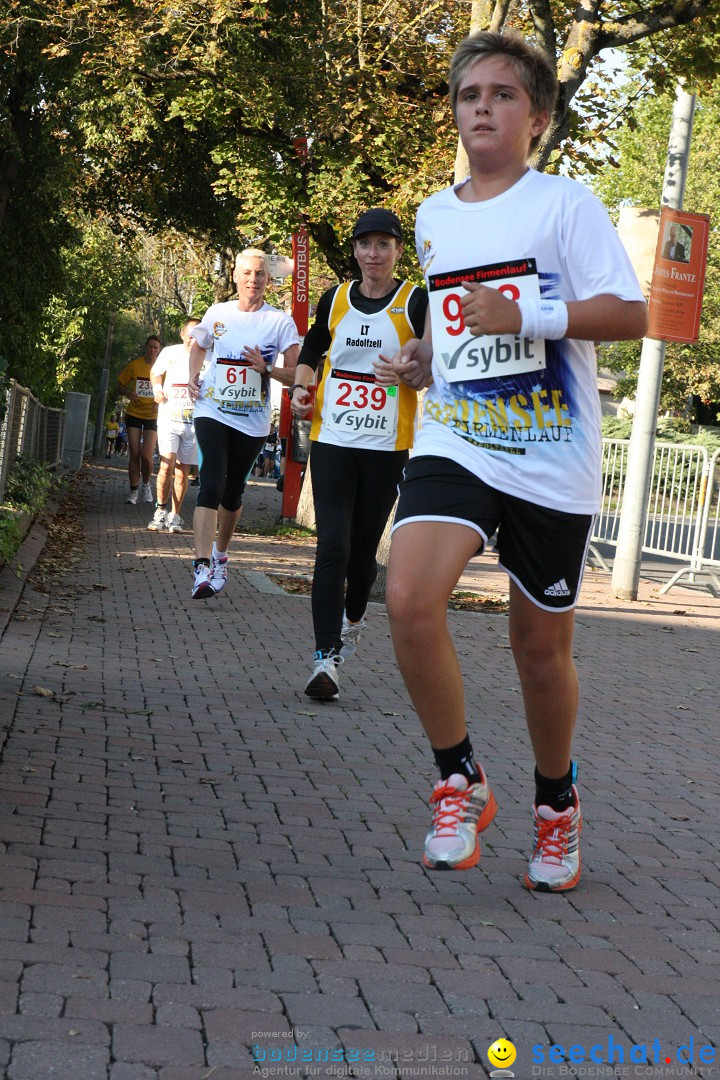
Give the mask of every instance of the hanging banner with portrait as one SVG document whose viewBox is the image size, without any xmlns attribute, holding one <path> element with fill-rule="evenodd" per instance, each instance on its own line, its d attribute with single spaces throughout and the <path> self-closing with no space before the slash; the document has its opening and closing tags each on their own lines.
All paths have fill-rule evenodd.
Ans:
<svg viewBox="0 0 720 1080">
<path fill-rule="evenodd" d="M 699 334 L 706 266 L 710 217 L 703 214 L 693 214 L 662 207 L 649 302 L 649 327 L 646 337 L 674 342 L 691 343 L 697 341 Z"/>
</svg>

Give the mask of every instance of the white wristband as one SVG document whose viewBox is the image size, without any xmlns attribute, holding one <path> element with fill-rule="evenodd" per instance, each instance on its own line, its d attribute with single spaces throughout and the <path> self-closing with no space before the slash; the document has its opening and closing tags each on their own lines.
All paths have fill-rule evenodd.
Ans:
<svg viewBox="0 0 720 1080">
<path fill-rule="evenodd" d="M 565 337 L 568 325 L 568 312 L 566 303 L 560 300 L 541 299 L 541 300 L 522 298 L 517 301 L 521 314 L 521 325 L 520 336 L 532 339 L 540 339 L 557 340 Z"/>
</svg>

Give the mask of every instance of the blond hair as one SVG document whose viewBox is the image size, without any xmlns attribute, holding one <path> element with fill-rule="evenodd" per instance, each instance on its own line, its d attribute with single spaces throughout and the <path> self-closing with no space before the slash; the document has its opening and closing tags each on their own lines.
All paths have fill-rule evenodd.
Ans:
<svg viewBox="0 0 720 1080">
<path fill-rule="evenodd" d="M 512 29 L 502 32 L 482 31 L 470 35 L 461 41 L 451 59 L 449 73 L 449 93 L 453 115 L 456 114 L 457 100 L 461 82 L 468 71 L 477 61 L 497 55 L 506 57 L 529 96 L 533 115 L 546 112 L 551 116 L 556 104 L 558 92 L 557 72 L 543 52 L 531 44 L 520 34 Z M 530 149 L 535 150 L 542 136 L 542 132 L 531 140 Z"/>
<path fill-rule="evenodd" d="M 251 259 L 260 259 L 263 261 L 266 273 L 269 279 L 272 276 L 269 262 L 267 257 L 267 253 L 260 249 L 248 248 L 239 253 L 236 257 L 235 264 L 236 269 L 241 263 Z"/>
</svg>

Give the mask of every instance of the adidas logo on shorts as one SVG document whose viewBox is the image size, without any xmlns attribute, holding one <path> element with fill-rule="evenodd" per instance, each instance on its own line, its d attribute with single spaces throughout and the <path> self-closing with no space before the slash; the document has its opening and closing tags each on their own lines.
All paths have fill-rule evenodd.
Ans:
<svg viewBox="0 0 720 1080">
<path fill-rule="evenodd" d="M 544 590 L 544 595 L 552 597 L 561 597 L 570 595 L 570 591 L 564 578 Z"/>
</svg>

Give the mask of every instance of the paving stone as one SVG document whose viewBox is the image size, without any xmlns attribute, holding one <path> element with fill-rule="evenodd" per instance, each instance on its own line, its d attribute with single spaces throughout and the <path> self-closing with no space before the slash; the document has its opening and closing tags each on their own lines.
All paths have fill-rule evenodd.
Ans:
<svg viewBox="0 0 720 1080">
<path fill-rule="evenodd" d="M 42 1077 L 53 1077 L 53 1080 L 78 1080 L 79 1076 L 86 1080 L 106 1080 L 110 1059 L 108 1050 L 97 1047 L 74 1045 L 68 1040 L 60 1042 L 44 1041 L 30 1041 L 17 1044 L 14 1049 L 7 1073 L 8 1080 L 38 1080 Z"/>
<path fill-rule="evenodd" d="M 130 1062 L 137 1062 L 156 1067 L 169 1064 L 186 1065 L 204 1061 L 204 1051 L 201 1035 L 195 1031 L 166 1027 L 117 1024 L 114 1026 L 112 1047 L 114 1059 Z"/>
<path fill-rule="evenodd" d="M 9 710 L 0 769 L 0 1074 L 11 1080 L 64 1076 L 84 1080 L 254 1080 L 251 1044 L 295 1043 L 319 1050 L 355 1046 L 383 1057 L 384 1076 L 412 1080 L 442 1054 L 462 1063 L 464 1080 L 485 1076 L 487 1047 L 502 1034 L 518 1047 L 517 1075 L 530 1075 L 532 1045 L 660 1038 L 671 1053 L 684 1041 L 717 1042 L 720 788 L 715 704 L 707 674 L 720 603 L 697 587 L 664 595 L 643 579 L 638 604 L 617 603 L 604 573 L 587 573 L 577 615 L 576 651 L 582 691 L 576 740 L 584 818 L 582 883 L 566 896 L 530 894 L 520 886 L 529 842 L 532 767 L 504 616 L 451 611 L 449 619 L 464 677 L 471 735 L 500 802 L 477 869 L 454 874 L 430 874 L 419 860 L 435 767 L 394 663 L 386 611 L 374 603 L 357 659 L 344 667 L 341 699 L 327 706 L 308 702 L 302 692 L 312 622 L 309 597 L 263 592 L 257 575 L 283 568 L 311 575 L 314 546 L 243 532 L 233 542 L 229 588 L 215 603 L 191 605 L 187 597 L 192 536 L 148 534 L 146 513 L 125 504 L 126 471 L 115 461 L 91 464 L 79 474 L 89 558 L 59 577 L 50 597 L 26 585 L 0 636 L 0 708 Z M 277 520 L 280 498 L 273 485 L 250 480 L 243 522 Z M 471 560 L 461 582 L 488 593 L 508 590 L 490 555 Z M 31 693 L 33 685 L 50 685 L 60 694 L 54 701 Z M 327 1061 L 327 1075 L 342 1076 L 341 1063 Z"/>
</svg>

